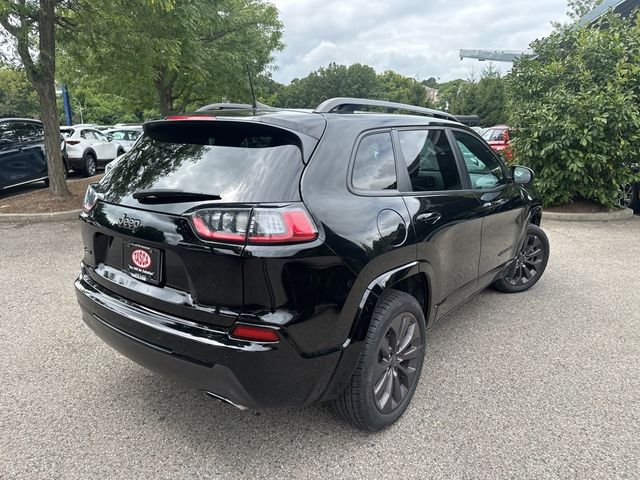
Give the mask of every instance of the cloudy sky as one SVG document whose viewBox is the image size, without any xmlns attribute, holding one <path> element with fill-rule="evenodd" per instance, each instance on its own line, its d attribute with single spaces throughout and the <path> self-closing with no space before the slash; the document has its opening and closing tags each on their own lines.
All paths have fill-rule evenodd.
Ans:
<svg viewBox="0 0 640 480">
<path fill-rule="evenodd" d="M 273 75 L 275 80 L 285 83 L 296 77 L 304 77 L 311 71 L 332 62 L 344 64 L 361 63 L 371 65 L 379 72 L 389 69 L 422 80 L 433 76 L 445 81 L 457 78 L 467 78 L 474 70 L 477 75 L 486 64 L 471 59 L 459 60 L 459 48 L 471 48 L 517 50 L 526 49 L 532 40 L 547 35 L 551 30 L 550 21 L 565 20 L 566 0 L 330 0 L 271 0 L 278 8 L 285 27 L 285 49 L 277 55 L 276 64 L 278 68 Z M 496 64 L 506 71 L 511 64 Z"/>
</svg>

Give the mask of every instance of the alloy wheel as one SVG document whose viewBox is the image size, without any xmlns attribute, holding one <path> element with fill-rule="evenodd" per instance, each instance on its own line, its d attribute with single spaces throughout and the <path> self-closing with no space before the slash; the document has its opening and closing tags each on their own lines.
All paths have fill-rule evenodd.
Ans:
<svg viewBox="0 0 640 480">
<path fill-rule="evenodd" d="M 406 312 L 395 317 L 383 338 L 379 349 L 377 363 L 374 368 L 373 379 L 373 395 L 376 406 L 382 413 L 391 413 L 401 404 L 413 385 L 417 381 L 416 374 L 423 348 L 424 340 L 416 318 L 413 314 Z"/>
<path fill-rule="evenodd" d="M 546 253 L 542 241 L 536 234 L 528 233 L 525 239 L 523 246 L 518 254 L 510 272 L 504 279 L 512 285 L 517 286 L 523 285 L 530 282 L 539 275 L 539 270 L 542 265 Z"/>
<path fill-rule="evenodd" d="M 93 157 L 89 156 L 87 160 L 87 170 L 89 174 L 89 176 L 91 176 L 95 175 L 96 171 L 96 163 Z"/>
<path fill-rule="evenodd" d="M 620 191 L 619 200 L 618 202 L 620 207 L 624 208 L 628 208 L 631 204 L 633 200 L 633 188 L 631 184 L 626 184 L 621 186 Z"/>
</svg>

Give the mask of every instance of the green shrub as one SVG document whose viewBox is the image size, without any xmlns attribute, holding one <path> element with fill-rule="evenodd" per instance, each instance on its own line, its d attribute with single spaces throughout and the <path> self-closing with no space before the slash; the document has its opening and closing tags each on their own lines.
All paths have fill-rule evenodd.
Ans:
<svg viewBox="0 0 640 480">
<path fill-rule="evenodd" d="M 634 19 L 623 19 L 609 12 L 598 24 L 589 28 L 562 28 L 544 39 L 533 42 L 532 47 L 537 56 L 517 60 L 509 79 L 509 107 L 515 139 L 513 145 L 516 162 L 530 166 L 536 173 L 536 184 L 547 205 L 566 203 L 578 198 L 590 199 L 609 207 L 616 206 L 620 184 L 640 180 L 631 170 L 631 164 L 640 160 L 640 23 Z"/>
</svg>

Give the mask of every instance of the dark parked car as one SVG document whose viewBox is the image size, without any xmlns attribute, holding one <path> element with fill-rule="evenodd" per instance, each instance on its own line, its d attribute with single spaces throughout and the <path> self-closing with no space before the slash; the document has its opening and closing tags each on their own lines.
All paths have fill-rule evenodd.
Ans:
<svg viewBox="0 0 640 480">
<path fill-rule="evenodd" d="M 621 186 L 619 201 L 619 205 L 624 208 L 632 208 L 636 213 L 640 213 L 640 183 L 629 183 Z M 640 173 L 640 165 L 637 163 L 632 163 L 631 168 L 634 174 Z"/>
<path fill-rule="evenodd" d="M 533 173 L 525 167 L 508 168 L 478 135 L 443 112 L 387 102 L 343 98 L 328 100 L 312 112 L 250 110 L 243 116 L 224 117 L 224 110 L 215 108 L 144 124 L 144 137 L 97 183 L 88 188 L 81 217 L 84 256 L 75 288 L 85 321 L 103 341 L 141 365 L 186 382 L 216 398 L 241 408 L 300 406 L 332 400 L 341 416 L 362 429 L 378 430 L 395 422 L 405 411 L 415 391 L 423 364 L 426 329 L 474 294 L 491 285 L 504 292 L 522 292 L 536 283 L 544 272 L 549 254 L 548 240 L 540 228 L 541 202 L 530 189 Z M 416 115 L 354 113 L 369 107 L 410 110 Z"/>
<path fill-rule="evenodd" d="M 43 180 L 48 186 L 48 172 L 45 152 L 43 127 L 40 121 L 28 119 L 6 118 L 0 120 L 0 190 Z M 64 160 L 66 158 L 66 145 L 64 140 L 61 136 L 61 148 Z"/>
</svg>

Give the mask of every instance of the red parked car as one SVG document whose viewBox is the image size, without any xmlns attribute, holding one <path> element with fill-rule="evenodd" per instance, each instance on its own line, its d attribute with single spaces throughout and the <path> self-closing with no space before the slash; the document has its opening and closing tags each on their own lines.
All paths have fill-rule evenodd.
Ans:
<svg viewBox="0 0 640 480">
<path fill-rule="evenodd" d="M 504 156 L 507 161 L 511 161 L 513 155 L 510 146 L 510 130 L 508 126 L 504 125 L 498 125 L 485 129 L 481 137 L 486 140 L 493 150 Z"/>
</svg>

